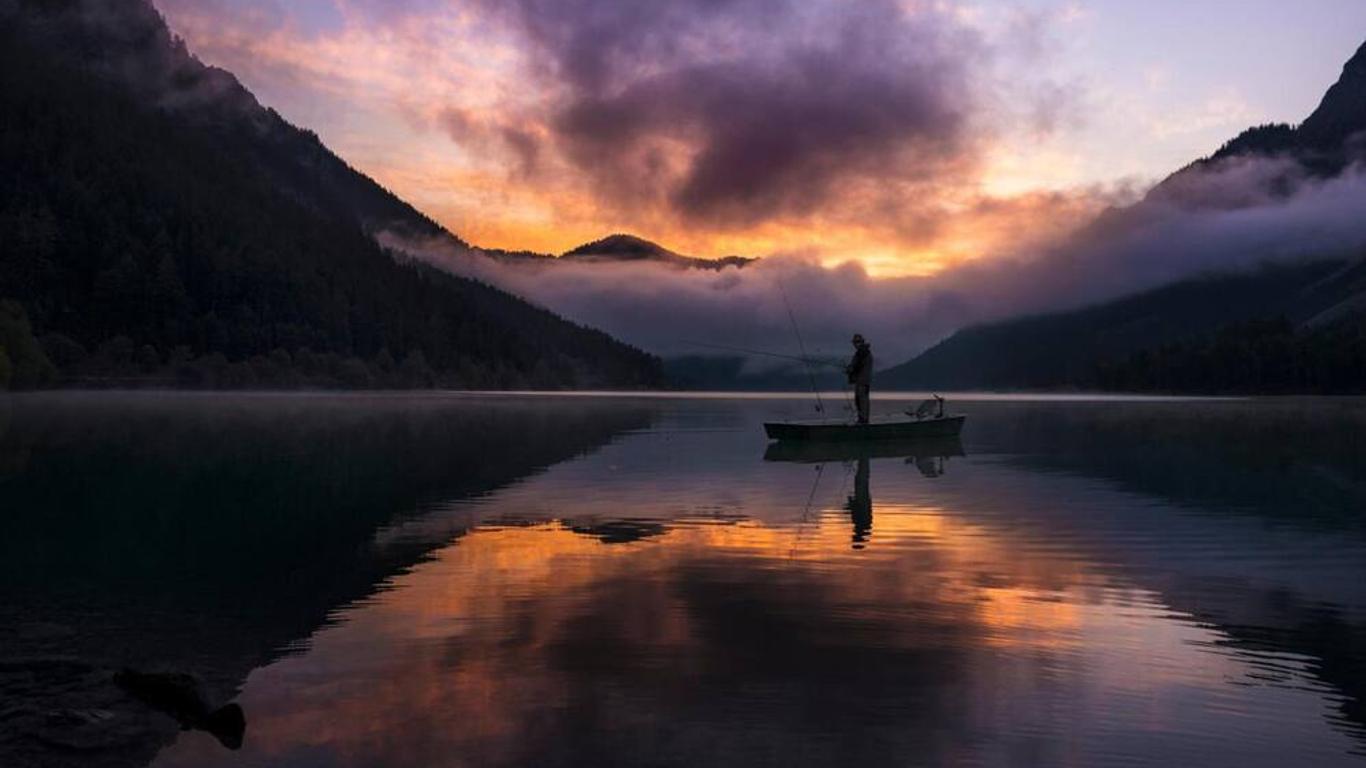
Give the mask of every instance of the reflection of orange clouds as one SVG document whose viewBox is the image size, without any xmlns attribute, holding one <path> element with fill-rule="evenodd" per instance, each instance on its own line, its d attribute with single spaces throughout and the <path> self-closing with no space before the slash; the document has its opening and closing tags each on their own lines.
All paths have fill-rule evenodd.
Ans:
<svg viewBox="0 0 1366 768">
<path fill-rule="evenodd" d="M 763 223 L 737 232 L 714 232 L 660 217 L 643 225 L 605 214 L 590 195 L 530 189 L 503 194 L 483 202 L 500 213 L 488 218 L 450 201 L 433 201 L 435 216 L 482 247 L 557 253 L 614 231 L 647 232 L 649 237 L 679 252 L 711 258 L 732 255 L 791 253 L 815 255 L 828 268 L 853 261 L 873 277 L 928 276 L 958 265 L 1001 254 L 1025 252 L 1059 238 L 1088 219 L 1097 205 L 1085 196 L 1045 195 L 981 202 L 974 208 L 944 215 L 934 236 L 928 242 L 898 243 L 896 234 L 852 223 L 813 221 Z"/>
<path fill-rule="evenodd" d="M 1056 647 L 1060 644 L 1080 645 L 1081 637 L 1076 631 L 1080 628 L 1082 611 L 1077 605 L 1059 598 L 1052 592 L 1018 588 L 986 588 L 983 597 L 981 619 L 992 630 L 987 636 L 988 642 L 1016 649 L 1026 644 L 1020 641 L 1025 637 L 1038 637 L 1046 647 Z"/>
<path fill-rule="evenodd" d="M 847 621 L 879 606 L 924 600 L 961 607 L 961 619 L 983 622 L 991 642 L 1009 644 L 1012 638 L 1050 648 L 1057 633 L 1077 626 L 1065 604 L 1037 598 L 1071 582 L 1078 569 L 1073 563 L 1048 557 L 1002 558 L 1007 545 L 982 528 L 959 523 L 941 510 L 886 506 L 878 511 L 872 548 L 859 554 L 849 550 L 849 519 L 839 510 L 828 510 L 803 526 L 773 526 L 753 522 L 681 525 L 637 545 L 608 545 L 553 524 L 475 530 L 396 583 L 395 588 L 343 616 L 343 624 L 317 633 L 310 654 L 344 667 L 375 646 L 404 647 L 401 657 L 385 660 L 389 684 L 343 679 L 301 691 L 278 711 L 246 698 L 253 717 L 251 742 L 269 755 L 274 745 L 321 744 L 366 763 L 387 742 L 421 742 L 436 730 L 442 741 L 512 745 L 527 727 L 526 712 L 563 703 L 571 683 L 545 666 L 569 623 L 606 590 L 629 583 L 631 600 L 619 604 L 625 643 L 686 665 L 690 653 L 699 643 L 671 586 L 686 563 L 738 562 L 765 569 L 809 571 L 849 606 L 840 610 Z M 303 659 L 287 659 L 258 674 L 285 674 Z M 983 569 L 992 569 L 992 584 L 1024 582 L 1021 586 L 983 586 Z M 310 671 L 310 678 L 331 679 L 326 666 Z"/>
<path fill-rule="evenodd" d="M 877 642 L 899 644 L 909 653 L 989 654 L 992 658 L 962 671 L 954 686 L 991 711 L 998 686 L 1030 686 L 1036 675 L 1064 676 L 1085 670 L 1087 682 L 1148 702 L 1149 728 L 1179 726 L 1163 697 L 1168 688 L 1216 684 L 1233 669 L 1226 659 L 1191 660 L 1201 629 L 1172 620 L 1148 599 L 1112 592 L 1084 554 L 1016 529 L 1001 530 L 938 506 L 878 503 L 869 548 L 850 550 L 851 520 L 838 506 L 816 511 L 803 523 L 672 519 L 659 534 L 634 543 L 609 545 L 555 523 L 477 527 L 314 636 L 308 651 L 252 673 L 242 700 L 250 716 L 247 744 L 251 756 L 273 765 L 313 749 L 324 750 L 340 764 L 405 766 L 497 764 L 525 760 L 524 746 L 546 728 L 565 727 L 561 714 L 587 705 L 615 727 L 654 713 L 612 687 L 623 679 L 644 678 L 637 696 L 666 696 L 673 688 L 691 689 L 693 676 L 715 673 L 715 616 L 699 615 L 686 594 L 691 581 L 715 578 L 723 585 L 798 586 L 799 605 L 777 603 L 756 610 L 810 610 L 809 625 L 834 633 L 870 631 Z M 202 765 L 219 752 L 210 739 L 188 735 L 161 757 L 165 764 Z M 1000 668 L 1003 658 L 1020 659 L 1023 667 Z M 611 649 L 596 649 L 597 631 Z M 610 625 L 595 630 L 607 610 Z"/>
</svg>

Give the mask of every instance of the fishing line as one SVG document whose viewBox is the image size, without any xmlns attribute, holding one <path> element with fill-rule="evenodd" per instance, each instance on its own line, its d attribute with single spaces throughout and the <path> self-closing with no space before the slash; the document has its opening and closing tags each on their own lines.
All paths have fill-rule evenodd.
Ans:
<svg viewBox="0 0 1366 768">
<path fill-rule="evenodd" d="M 811 365 L 819 365 L 843 370 L 843 365 L 833 361 L 814 358 L 794 356 L 766 351 L 683 339 L 678 341 L 683 344 L 703 348 L 776 358 L 801 362 Z"/>
<path fill-rule="evenodd" d="M 799 350 L 803 359 L 807 358 L 802 338 L 783 283 L 780 276 L 775 275 L 775 280 L 780 290 L 781 295 L 798 344 Z M 807 365 L 807 371 L 813 393 L 817 402 L 816 411 L 824 415 L 825 411 L 822 399 L 819 392 L 813 367 L 808 360 Z"/>
<path fill-rule="evenodd" d="M 795 554 L 802 544 L 805 537 L 806 526 L 809 520 L 810 509 L 822 478 L 825 465 L 823 462 L 816 466 L 816 476 L 804 507 L 801 519 L 798 526 L 796 539 L 790 552 L 789 559 L 795 559 Z"/>
<path fill-rule="evenodd" d="M 847 416 L 852 419 L 856 410 L 856 406 L 851 386 L 847 375 L 841 379 L 842 383 L 842 391 L 845 401 L 844 405 Z M 848 372 L 844 366 L 840 366 L 841 371 Z"/>
</svg>

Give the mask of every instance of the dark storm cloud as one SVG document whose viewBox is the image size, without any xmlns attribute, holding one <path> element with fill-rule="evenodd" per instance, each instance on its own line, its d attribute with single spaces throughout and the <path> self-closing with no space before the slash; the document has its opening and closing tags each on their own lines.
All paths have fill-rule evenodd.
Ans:
<svg viewBox="0 0 1366 768">
<path fill-rule="evenodd" d="M 560 98 L 546 121 L 550 141 L 597 184 L 598 195 L 618 205 L 660 205 L 686 219 L 714 226 L 742 226 L 774 216 L 809 215 L 851 182 L 886 182 L 886 194 L 901 194 L 905 187 L 936 182 L 974 157 L 974 66 L 987 52 L 976 36 L 933 10 L 909 12 L 890 0 L 838 4 L 781 0 L 687 0 L 662 4 L 616 0 L 523 0 L 489 5 L 491 12 L 525 36 L 534 70 Z"/>
</svg>

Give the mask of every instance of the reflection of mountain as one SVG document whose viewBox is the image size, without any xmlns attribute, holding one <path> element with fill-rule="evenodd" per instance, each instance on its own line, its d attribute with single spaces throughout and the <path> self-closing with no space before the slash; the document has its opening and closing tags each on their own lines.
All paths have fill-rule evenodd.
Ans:
<svg viewBox="0 0 1366 768">
<path fill-rule="evenodd" d="M 431 504 L 489 492 L 553 464 L 595 449 L 623 431 L 647 426 L 650 417 L 644 409 L 586 403 L 309 397 L 219 398 L 64 396 L 21 402 L 0 442 L 0 696 L 7 719 L 0 745 L 0 765 L 48 764 L 69 749 L 81 749 L 81 765 L 133 765 L 145 762 L 174 734 L 174 726 L 135 706 L 112 685 L 112 672 L 123 665 L 192 673 L 205 680 L 214 701 L 229 699 L 250 670 L 298 646 L 340 607 L 369 595 L 458 532 L 444 527 L 437 537 L 404 536 L 376 545 L 385 529 Z"/>
<path fill-rule="evenodd" d="M 1108 480 L 1129 491 L 1166 499 L 1179 506 L 1202 509 L 1238 517 L 1253 516 L 1302 530 L 1366 535 L 1366 480 L 1366 412 L 1352 400 L 1274 400 L 1084 404 L 1065 409 L 1044 404 L 1000 406 L 974 404 L 974 413 L 981 414 L 973 434 L 979 450 L 1015 454 L 1015 462 L 1041 469 L 1062 469 Z"/>
<path fill-rule="evenodd" d="M 561 523 L 572 532 L 599 539 L 605 544 L 615 544 L 628 543 L 660 535 L 668 529 L 661 522 L 624 519 L 611 519 L 602 521 L 581 522 L 566 520 Z"/>
<path fill-rule="evenodd" d="M 1043 406 L 977 407 L 977 439 L 990 451 L 1012 454 L 1010 464 L 1035 472 L 1071 474 L 1101 480 L 1121 491 L 1165 502 L 1151 507 L 1147 525 L 1163 533 L 1149 541 L 1131 535 L 1132 522 L 1108 517 L 1100 508 L 1086 516 L 1055 520 L 1057 536 L 1085 536 L 1091 546 L 1124 563 L 1127 576 L 1161 594 L 1164 604 L 1221 630 L 1236 647 L 1312 658 L 1311 673 L 1345 694 L 1339 710 L 1348 727 L 1366 740 L 1366 584 L 1361 583 L 1359 553 L 1366 553 L 1366 411 L 1353 402 L 1307 401 L 1206 404 L 1194 409 L 1188 404 L 1095 405 L 1069 409 Z M 1250 566 L 1238 567 L 1224 556 L 1229 552 L 1245 553 Z M 1254 563 L 1276 563 L 1276 552 L 1295 569 L 1256 567 Z M 1041 499 L 1035 508 L 1050 509 Z"/>
</svg>

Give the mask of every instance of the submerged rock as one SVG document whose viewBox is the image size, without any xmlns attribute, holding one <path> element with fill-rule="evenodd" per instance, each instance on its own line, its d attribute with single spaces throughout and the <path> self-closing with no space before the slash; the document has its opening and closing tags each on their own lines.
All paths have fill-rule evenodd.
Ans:
<svg viewBox="0 0 1366 768">
<path fill-rule="evenodd" d="M 190 675 L 179 673 L 141 672 L 135 670 L 125 669 L 114 675 L 114 682 L 126 691 L 146 704 L 171 716 L 185 729 L 203 730 L 211 734 L 225 747 L 236 750 L 241 746 L 245 729 L 245 715 L 239 704 L 231 703 L 214 709 L 204 697 L 199 682 Z"/>
</svg>

